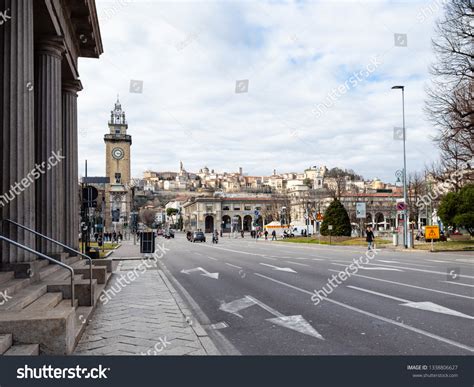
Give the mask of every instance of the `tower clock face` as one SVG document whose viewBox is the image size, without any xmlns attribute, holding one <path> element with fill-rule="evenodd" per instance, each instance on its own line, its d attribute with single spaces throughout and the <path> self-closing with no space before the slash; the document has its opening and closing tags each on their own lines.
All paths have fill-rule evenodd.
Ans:
<svg viewBox="0 0 474 387">
<path fill-rule="evenodd" d="M 112 154 L 113 158 L 117 160 L 121 160 L 124 156 L 124 152 L 122 148 L 118 147 L 117 147 L 112 150 Z"/>
</svg>

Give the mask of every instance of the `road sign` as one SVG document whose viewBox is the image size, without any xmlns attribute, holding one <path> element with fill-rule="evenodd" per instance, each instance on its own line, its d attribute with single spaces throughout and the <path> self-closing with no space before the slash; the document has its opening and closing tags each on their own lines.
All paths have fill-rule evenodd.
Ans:
<svg viewBox="0 0 474 387">
<path fill-rule="evenodd" d="M 364 202 L 357 202 L 356 205 L 356 218 L 361 219 L 366 219 L 366 203 Z"/>
<path fill-rule="evenodd" d="M 322 221 L 324 219 L 323 215 L 319 212 L 318 214 L 317 212 L 317 219 L 318 221 Z"/>
<path fill-rule="evenodd" d="M 402 202 L 397 202 L 396 207 L 398 212 L 399 211 L 404 211 L 406 208 L 406 203 Z"/>
<path fill-rule="evenodd" d="M 257 218 L 260 214 L 258 210 L 255 210 L 254 213 L 254 214 Z"/>
<path fill-rule="evenodd" d="M 333 230 L 333 226 L 332 225 L 328 225 L 328 230 L 331 230 L 329 231 Z"/>
<path fill-rule="evenodd" d="M 425 229 L 425 239 L 439 239 L 440 237 L 440 235 L 439 226 L 426 226 Z"/>
</svg>

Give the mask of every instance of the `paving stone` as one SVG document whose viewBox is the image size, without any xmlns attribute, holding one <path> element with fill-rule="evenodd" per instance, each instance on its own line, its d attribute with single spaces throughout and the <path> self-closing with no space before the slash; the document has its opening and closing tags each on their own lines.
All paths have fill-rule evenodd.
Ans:
<svg viewBox="0 0 474 387">
<path fill-rule="evenodd" d="M 123 260 L 107 289 L 111 289 L 115 293 L 106 304 L 100 303 L 95 311 L 75 352 L 78 355 L 125 355 L 145 353 L 149 350 L 153 354 L 155 345 L 165 339 L 171 343 L 156 355 L 204 355 L 208 353 L 199 338 L 186 321 L 186 317 L 193 317 L 189 309 L 180 307 L 183 302 L 169 283 L 163 279 L 156 267 L 152 270 L 148 268 L 143 274 L 140 270 L 135 281 L 130 281 L 126 276 L 128 271 L 132 270 L 140 265 L 138 261 L 127 261 Z M 139 246 L 125 241 L 119 249 L 114 252 L 114 256 L 124 259 L 128 256 L 134 257 L 139 255 Z M 121 275 L 127 278 L 128 284 L 121 285 L 117 282 Z"/>
</svg>

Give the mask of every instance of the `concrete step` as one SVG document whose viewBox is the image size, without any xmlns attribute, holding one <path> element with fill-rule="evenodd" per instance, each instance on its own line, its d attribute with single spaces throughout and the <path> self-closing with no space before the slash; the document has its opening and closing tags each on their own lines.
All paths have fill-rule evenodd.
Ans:
<svg viewBox="0 0 474 387">
<path fill-rule="evenodd" d="M 9 350 L 7 350 L 4 354 L 4 356 L 38 356 L 39 354 L 39 345 L 37 344 L 20 344 L 12 346 Z"/>
<path fill-rule="evenodd" d="M 92 278 L 97 280 L 97 284 L 105 284 L 107 277 L 107 267 L 105 266 L 93 265 L 92 270 Z M 90 275 L 89 264 L 83 261 L 81 261 L 74 264 L 73 267 L 75 273 L 83 275 L 83 279 L 89 279 Z"/>
<path fill-rule="evenodd" d="M 64 300 L 66 299 L 62 299 L 55 307 L 54 309 L 60 310 L 58 309 L 66 310 L 72 308 L 71 301 L 70 299 Z M 77 298 L 76 300 L 75 298 L 74 307 L 75 310 L 79 307 Z"/>
<path fill-rule="evenodd" d="M 92 291 L 95 300 L 95 292 L 97 285 L 97 280 L 93 279 L 92 282 L 92 289 L 90 289 L 90 279 L 76 279 L 75 282 L 75 297 L 79 302 L 79 306 L 91 306 L 91 299 L 90 292 Z M 71 287 L 69 279 L 48 282 L 48 292 L 61 292 L 64 299 L 71 299 Z"/>
<path fill-rule="evenodd" d="M 40 312 L 49 309 L 53 308 L 59 304 L 63 300 L 62 293 L 58 292 L 54 293 L 53 292 L 49 293 L 46 293 L 40 297 L 35 301 L 25 308 L 23 309 L 30 311 L 36 311 Z"/>
<path fill-rule="evenodd" d="M 68 300 L 67 305 L 60 303 L 54 308 L 41 311 L 32 310 L 8 311 L 0 313 L 0 333 L 6 334 L 11 333 L 14 339 L 14 344 L 39 344 L 41 352 L 48 355 L 68 355 L 72 353 L 75 343 L 75 333 L 76 329 L 75 324 L 76 317 L 75 312 L 75 307 L 71 306 L 70 300 Z"/>
<path fill-rule="evenodd" d="M 26 288 L 30 285 L 31 281 L 29 278 L 25 278 L 17 279 L 14 278 L 1 284 L 0 285 L 0 294 L 11 296 L 22 289 Z"/>
<path fill-rule="evenodd" d="M 2 284 L 8 281 L 9 281 L 14 278 L 14 273 L 13 271 L 9 271 L 7 272 L 0 272 L 0 284 Z"/>
<path fill-rule="evenodd" d="M 13 297 L 0 306 L 0 311 L 17 311 L 22 310 L 42 296 L 47 292 L 47 285 L 42 283 L 27 286 L 27 287 L 16 292 Z M 11 293 L 6 293 L 9 295 Z"/>
<path fill-rule="evenodd" d="M 0 334 L 0 355 L 1 355 L 7 351 L 12 345 L 12 335 L 10 334 Z"/>
</svg>

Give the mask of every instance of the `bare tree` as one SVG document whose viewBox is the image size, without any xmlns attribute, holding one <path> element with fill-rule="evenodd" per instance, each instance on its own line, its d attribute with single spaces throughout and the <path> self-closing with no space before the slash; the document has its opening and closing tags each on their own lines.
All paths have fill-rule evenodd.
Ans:
<svg viewBox="0 0 474 387">
<path fill-rule="evenodd" d="M 434 166 L 430 172 L 436 179 L 440 180 L 444 178 L 447 172 L 459 169 L 461 165 L 472 168 L 474 145 L 474 116 L 472 100 L 474 89 L 474 53 L 473 49 L 474 33 L 474 5 L 472 0 L 453 0 L 445 4 L 445 16 L 436 23 L 436 36 L 432 42 L 436 57 L 436 62 L 431 66 L 430 71 L 433 77 L 431 86 L 427 90 L 427 97 L 425 109 L 429 119 L 438 130 L 438 134 L 434 139 L 441 151 L 441 160 L 438 166 Z"/>
</svg>

